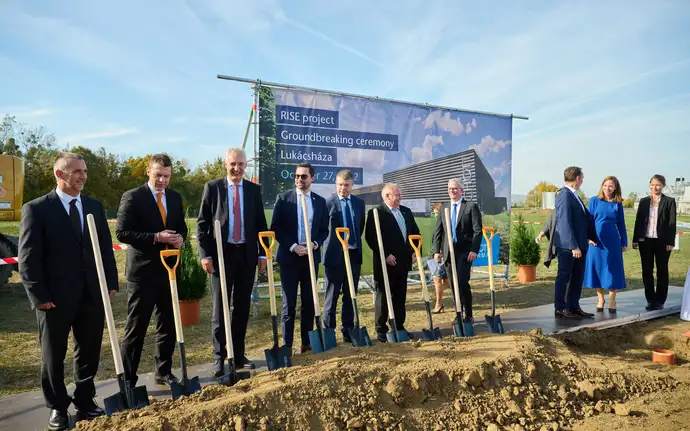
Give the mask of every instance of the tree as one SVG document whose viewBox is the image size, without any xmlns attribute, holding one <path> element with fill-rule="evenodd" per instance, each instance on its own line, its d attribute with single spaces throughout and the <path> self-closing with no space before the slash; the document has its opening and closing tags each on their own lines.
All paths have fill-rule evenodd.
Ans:
<svg viewBox="0 0 690 431">
<path fill-rule="evenodd" d="M 542 192 L 554 192 L 558 190 L 556 186 L 550 183 L 545 181 L 540 181 L 534 188 L 528 192 L 525 203 L 525 206 L 530 207 L 535 207 L 539 208 L 542 207 Z"/>
<path fill-rule="evenodd" d="M 634 206 L 638 199 L 638 194 L 634 192 L 630 192 L 628 196 L 623 202 L 624 209 L 625 208 L 634 208 Z"/>
<path fill-rule="evenodd" d="M 579 190 L 578 193 L 578 197 L 581 199 L 585 206 L 588 206 L 588 199 L 589 199 L 582 190 Z"/>
</svg>

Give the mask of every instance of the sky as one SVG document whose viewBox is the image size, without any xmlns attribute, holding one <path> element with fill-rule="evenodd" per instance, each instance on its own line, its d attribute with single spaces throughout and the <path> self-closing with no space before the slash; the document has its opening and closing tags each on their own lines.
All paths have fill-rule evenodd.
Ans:
<svg viewBox="0 0 690 431">
<path fill-rule="evenodd" d="M 55 134 L 59 143 L 105 149 L 126 157 L 164 151 L 194 166 L 223 155 L 225 148 L 241 145 L 252 101 L 250 84 L 216 79 L 218 74 L 466 109 L 527 116 L 529 120 L 514 120 L 512 142 L 512 194 L 526 194 L 540 179 L 561 185 L 563 168 L 572 164 L 584 168 L 584 192 L 594 195 L 604 175 L 617 175 L 625 192 L 645 193 L 650 175 L 661 172 L 671 183 L 676 176 L 690 178 L 690 157 L 687 149 L 690 126 L 690 4 L 687 0 L 627 1 L 380 1 L 282 2 L 275 0 L 167 0 L 100 2 L 81 0 L 3 0 L 0 4 L 0 73 L 3 85 L 0 100 L 0 115 L 9 114 L 28 125 L 42 125 Z"/>
</svg>

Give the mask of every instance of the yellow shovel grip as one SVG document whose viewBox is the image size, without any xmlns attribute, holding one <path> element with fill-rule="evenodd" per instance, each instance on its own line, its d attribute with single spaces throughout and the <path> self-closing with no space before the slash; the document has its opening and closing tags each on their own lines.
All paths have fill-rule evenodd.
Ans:
<svg viewBox="0 0 690 431">
<path fill-rule="evenodd" d="M 482 230 L 483 237 L 486 239 L 487 243 L 491 241 L 493 238 L 495 234 L 495 229 L 492 227 L 483 227 Z"/>
<path fill-rule="evenodd" d="M 172 250 L 164 250 L 160 251 L 161 260 L 164 266 L 167 270 L 169 275 L 169 280 L 176 280 L 176 270 L 180 262 L 180 249 L 174 249 Z M 176 257 L 175 265 L 172 267 L 169 266 L 165 259 L 167 257 L 172 257 L 172 255 Z"/>
<path fill-rule="evenodd" d="M 337 227 L 336 230 L 336 235 L 338 239 L 344 248 L 348 248 L 348 242 L 350 234 L 350 232 L 349 228 L 345 227 Z M 342 237 L 341 234 L 346 234 Z"/>
<path fill-rule="evenodd" d="M 415 235 L 410 235 L 409 234 L 408 239 L 412 247 L 417 255 L 420 255 L 421 253 L 420 249 L 422 244 L 422 236 L 418 234 L 413 234 Z M 418 244 L 414 242 L 418 240 Z"/>
<path fill-rule="evenodd" d="M 258 234 L 260 244 L 265 251 L 267 260 L 272 257 L 272 250 L 275 244 L 275 232 L 271 231 L 263 231 Z M 270 240 L 269 244 L 265 244 L 264 238 L 269 238 Z"/>
</svg>

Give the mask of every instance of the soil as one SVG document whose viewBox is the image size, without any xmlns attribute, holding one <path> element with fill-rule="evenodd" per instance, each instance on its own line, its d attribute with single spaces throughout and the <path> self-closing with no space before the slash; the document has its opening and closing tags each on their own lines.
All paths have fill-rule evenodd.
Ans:
<svg viewBox="0 0 690 431">
<path fill-rule="evenodd" d="M 481 335 L 468 339 L 446 339 L 434 342 L 385 343 L 358 349 L 341 345 L 327 353 L 296 355 L 292 368 L 260 373 L 231 387 L 212 385 L 195 395 L 176 401 L 154 401 L 144 409 L 78 423 L 77 429 L 84 430 L 326 430 L 360 429 L 365 430 L 535 430 L 690 429 L 690 338 L 681 335 L 690 329 L 690 324 L 674 317 L 603 331 L 586 330 L 555 337 L 544 336 L 537 330 L 528 333 L 514 332 L 502 335 Z M 673 366 L 650 362 L 652 346 L 675 350 L 677 364 Z"/>
</svg>

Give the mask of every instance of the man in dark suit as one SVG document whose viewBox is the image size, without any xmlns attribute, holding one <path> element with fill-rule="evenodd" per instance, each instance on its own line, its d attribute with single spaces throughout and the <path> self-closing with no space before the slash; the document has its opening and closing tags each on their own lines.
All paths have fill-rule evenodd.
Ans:
<svg viewBox="0 0 690 431">
<path fill-rule="evenodd" d="M 406 331 L 404 326 L 406 314 L 405 306 L 407 289 L 407 275 L 412 266 L 414 251 L 408 241 L 408 235 L 419 234 L 419 229 L 410 209 L 400 205 L 401 196 L 399 187 L 395 184 L 385 184 L 381 192 L 384 203 L 378 206 L 379 219 L 387 271 L 396 321 L 398 331 Z M 386 334 L 388 330 L 388 308 L 385 293 L 385 289 L 373 210 L 368 211 L 365 232 L 365 238 L 373 253 L 374 279 L 376 292 L 375 303 L 375 315 L 377 338 L 380 342 L 386 342 Z"/>
<path fill-rule="evenodd" d="M 312 247 L 316 274 L 321 258 L 320 248 L 328 235 L 328 213 L 325 199 L 309 189 L 314 179 L 314 169 L 309 163 L 303 163 L 296 166 L 294 178 L 296 189 L 287 191 L 277 196 L 272 217 L 271 228 L 275 233 L 279 244 L 276 255 L 276 260 L 280 266 L 282 293 L 282 329 L 285 345 L 292 347 L 293 343 L 294 324 L 298 285 L 301 296 L 301 354 L 311 349 L 308 333 L 313 329 L 315 313 L 310 275 L 307 247 Z M 306 244 L 306 227 L 303 222 L 302 197 L 305 194 L 312 244 Z"/>
<path fill-rule="evenodd" d="M 266 263 L 264 249 L 258 245 L 258 233 L 267 229 L 260 186 L 243 179 L 247 163 L 243 149 L 228 149 L 225 161 L 227 176 L 222 178 L 210 181 L 205 184 L 197 224 L 197 236 L 202 267 L 211 277 L 213 306 L 212 313 L 212 341 L 214 350 L 213 375 L 218 377 L 224 374 L 224 361 L 227 357 L 221 286 L 214 226 L 215 220 L 220 220 L 222 237 L 224 238 L 223 249 L 228 296 L 232 298 L 233 304 L 231 323 L 234 358 L 237 367 L 252 369 L 256 366 L 245 357 L 245 337 L 250 312 L 251 296 L 257 263 L 261 272 L 265 271 Z"/>
<path fill-rule="evenodd" d="M 556 224 L 553 241 L 558 261 L 558 270 L 555 282 L 555 317 L 563 319 L 573 319 L 592 318 L 594 314 L 583 311 L 579 305 L 585 268 L 585 258 L 590 242 L 596 239 L 591 216 L 578 194 L 584 178 L 581 168 L 572 166 L 565 169 L 564 174 L 565 185 L 561 192 L 557 194 L 555 206 L 556 216 Z"/>
<path fill-rule="evenodd" d="M 324 326 L 330 328 L 335 328 L 338 296 L 343 292 L 342 314 L 341 321 L 343 337 L 346 342 L 351 342 L 347 328 L 354 328 L 354 314 L 345 265 L 342 245 L 337 237 L 335 230 L 339 227 L 346 227 L 350 229 L 348 247 L 354 286 L 356 293 L 362 261 L 362 244 L 361 237 L 364 231 L 365 211 L 365 205 L 362 199 L 351 194 L 354 178 L 352 172 L 348 170 L 341 170 L 336 176 L 336 183 L 337 193 L 327 199 L 327 203 L 329 222 L 329 234 L 324 243 L 324 262 L 326 291 L 324 305 Z"/>
<path fill-rule="evenodd" d="M 98 369 L 104 326 L 104 311 L 94 253 L 86 220 L 86 214 L 94 214 L 108 290 L 111 297 L 118 291 L 118 278 L 111 237 L 104 209 L 100 201 L 81 194 L 87 175 L 86 164 L 80 155 L 62 152 L 55 162 L 53 171 L 57 181 L 56 190 L 25 204 L 22 209 L 19 242 L 19 272 L 33 309 L 36 310 L 42 359 L 41 382 L 46 406 L 51 409 L 48 426 L 49 430 L 66 430 L 69 424 L 68 407 L 72 401 L 77 409 L 77 420 L 90 419 L 105 414 L 93 400 L 96 394 L 94 379 Z M 74 338 L 74 370 L 76 387 L 72 398 L 68 396 L 64 381 L 64 364 L 70 330 Z"/>
<path fill-rule="evenodd" d="M 118 240 L 128 245 L 126 267 L 128 298 L 128 313 L 122 349 L 125 377 L 130 385 L 135 385 L 138 378 L 137 373 L 147 328 L 155 309 L 156 318 L 155 383 L 165 385 L 179 381 L 171 372 L 176 339 L 174 319 L 168 274 L 160 259 L 160 251 L 169 248 L 181 248 L 188 231 L 185 219 L 185 213 L 180 194 L 168 188 L 172 173 L 172 160 L 165 154 L 156 154 L 151 157 L 147 170 L 148 182 L 123 194 L 118 212 L 116 231 Z"/>
<path fill-rule="evenodd" d="M 446 235 L 445 207 L 450 209 L 450 219 L 453 245 L 455 254 L 458 284 L 465 321 L 473 322 L 472 303 L 472 295 L 469 282 L 470 280 L 472 264 L 476 258 L 480 248 L 482 239 L 482 219 L 480 210 L 476 202 L 470 202 L 462 198 L 464 190 L 461 179 L 451 179 L 448 183 L 448 191 L 450 202 L 441 207 L 438 214 L 432 241 L 435 261 L 445 262 L 446 273 L 451 275 L 452 267 L 450 252 Z M 451 288 L 451 294 L 455 302 L 459 299 L 454 297 L 455 291 Z"/>
</svg>

